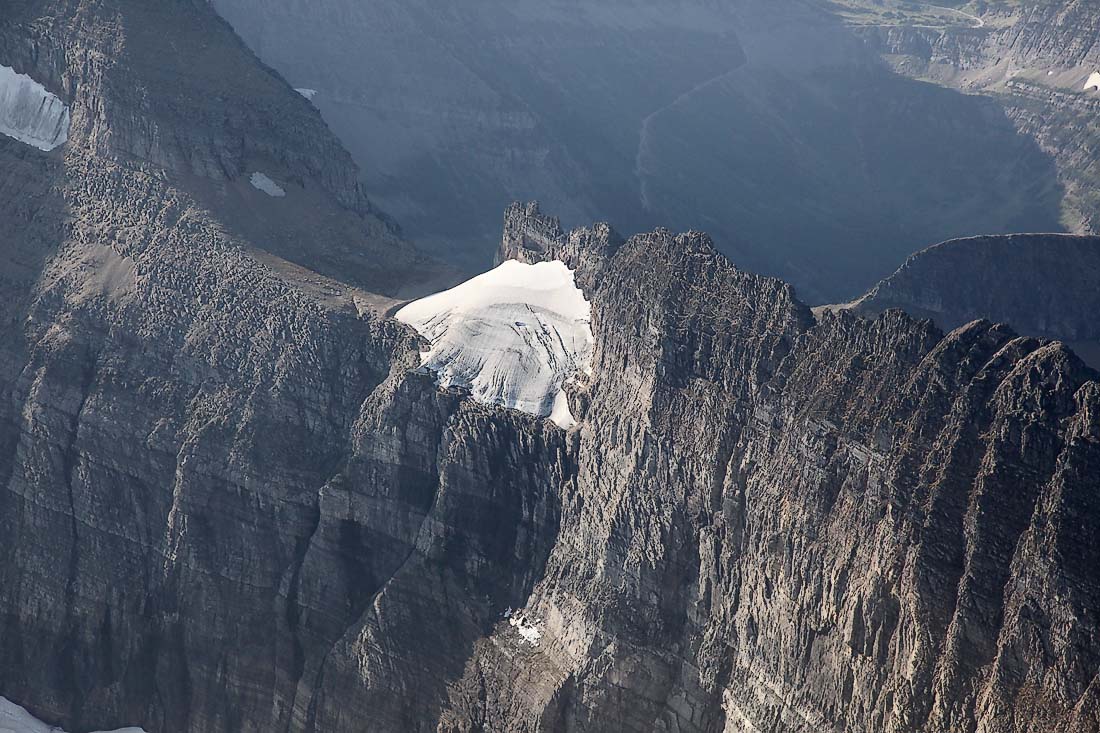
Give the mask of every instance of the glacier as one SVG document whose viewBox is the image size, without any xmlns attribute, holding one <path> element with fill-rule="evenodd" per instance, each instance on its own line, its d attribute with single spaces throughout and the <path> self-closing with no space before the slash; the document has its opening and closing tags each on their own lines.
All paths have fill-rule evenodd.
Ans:
<svg viewBox="0 0 1100 733">
<path fill-rule="evenodd" d="M 0 696 L 0 733 L 65 733 L 60 729 L 49 725 L 32 716 L 26 709 Z M 146 733 L 140 728 L 131 727 L 118 730 L 109 733 Z"/>
<path fill-rule="evenodd" d="M 422 368 L 434 375 L 441 387 L 466 387 L 476 401 L 546 417 L 567 430 L 575 424 L 562 386 L 577 373 L 589 371 L 593 341 L 590 323 L 591 306 L 575 283 L 574 274 L 562 261 L 528 264 L 509 259 L 494 269 L 443 292 L 410 303 L 395 313 L 398 320 L 414 328 L 431 345 L 422 355 Z"/>
<path fill-rule="evenodd" d="M 27 75 L 20 74 L 10 67 L 0 64 L 0 133 L 43 151 L 50 151 L 67 142 L 70 123 L 70 113 L 68 107 L 57 97 Z"/>
</svg>

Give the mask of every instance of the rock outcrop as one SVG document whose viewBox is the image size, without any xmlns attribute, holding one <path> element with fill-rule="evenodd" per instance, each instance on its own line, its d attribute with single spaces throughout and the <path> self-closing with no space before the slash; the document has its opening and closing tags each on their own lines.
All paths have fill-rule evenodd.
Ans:
<svg viewBox="0 0 1100 733">
<path fill-rule="evenodd" d="M 89 336 L 98 320 L 89 314 L 33 341 L 37 368 L 27 370 L 1 516 L 18 552 L 3 565 L 4 661 L 0 691 L 70 728 L 141 724 L 149 731 L 288 730 L 670 730 L 1095 731 L 1099 704 L 1093 682 L 1100 659 L 1096 473 L 1100 463 L 1100 390 L 1095 375 L 1064 347 L 976 321 L 947 335 L 894 309 L 868 321 L 848 312 L 814 315 L 780 282 L 738 271 L 703 236 L 660 231 L 624 240 L 604 225 L 567 233 L 531 205 L 508 211 L 501 257 L 567 262 L 592 302 L 595 349 L 592 375 L 569 394 L 576 430 L 479 405 L 415 372 L 415 340 L 384 321 L 365 326 L 356 340 L 345 322 L 295 342 L 297 358 L 280 357 L 280 339 L 260 344 L 213 376 L 199 360 L 127 363 Z M 279 366 L 267 380 L 247 381 L 261 352 Z"/>
<path fill-rule="evenodd" d="M 256 62 L 201 0 L 20 0 L 0 20 L 0 61 L 36 79 L 72 109 L 69 143 L 49 153 L 0 137 L 0 527 L 0 695 L 70 732 L 140 726 L 150 733 L 212 733 L 226 731 L 606 730 L 1095 732 L 1100 724 L 1100 579 L 1100 384 L 1067 348 L 981 321 L 945 334 L 894 309 L 870 321 L 846 312 L 815 318 L 787 283 L 738 270 L 702 234 L 659 231 L 623 239 L 605 224 L 566 233 L 531 204 L 508 210 L 501 257 L 566 262 L 592 307 L 593 373 L 567 390 L 576 429 L 479 404 L 417 372 L 419 339 L 384 313 L 402 293 L 447 276 L 405 244 L 361 196 L 353 166 L 303 97 Z M 278 201 L 249 184 L 258 170 L 284 188 Z"/>
<path fill-rule="evenodd" d="M 447 272 L 410 248 L 366 201 L 350 158 L 305 100 L 254 58 L 205 2 L 59 1 L 5 3 L 0 18 L 0 60 L 39 82 L 72 110 L 68 143 L 49 152 L 0 136 L 0 537 L 0 694 L 73 731 L 143 725 L 148 730 L 254 730 L 290 713 L 305 659 L 298 637 L 335 640 L 367 589 L 353 557 L 316 588 L 340 594 L 334 605 L 297 586 L 313 532 L 333 532 L 332 558 L 366 551 L 368 530 L 322 519 L 321 494 L 346 461 L 354 425 L 367 395 L 415 358 L 415 337 L 379 315 L 403 289 L 423 289 Z M 283 181 L 288 195 L 276 203 L 250 185 L 247 173 L 260 168 Z M 413 506 L 426 500 L 410 462 L 401 472 Z M 406 548 L 386 541 L 378 578 Z M 302 609 L 317 602 L 315 622 Z"/>
<path fill-rule="evenodd" d="M 1004 327 L 976 321 L 946 335 L 895 310 L 868 321 L 849 313 L 825 314 L 816 326 L 784 284 L 739 272 L 715 254 L 703 236 L 659 232 L 629 240 L 594 275 L 595 375 L 578 435 L 576 487 L 563 498 L 562 530 L 526 614 L 544 620 L 540 645 L 517 672 L 505 633 L 479 644 L 446 723 L 457 729 L 776 730 L 983 731 L 1096 730 L 1096 553 L 1097 377 L 1062 345 L 1018 337 Z M 507 221 L 506 253 L 562 257 L 593 231 L 561 236 L 531 208 L 515 208 Z"/>
</svg>

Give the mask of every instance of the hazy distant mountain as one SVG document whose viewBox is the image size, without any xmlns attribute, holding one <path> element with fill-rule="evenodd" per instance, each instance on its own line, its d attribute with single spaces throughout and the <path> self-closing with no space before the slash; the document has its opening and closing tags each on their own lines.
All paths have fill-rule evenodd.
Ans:
<svg viewBox="0 0 1100 733">
<path fill-rule="evenodd" d="M 968 3 L 969 12 L 981 12 L 981 28 L 975 28 L 966 23 L 940 28 L 915 25 L 872 25 L 855 29 L 868 45 L 901 73 L 996 101 L 1019 132 L 1035 139 L 1044 153 L 1056 162 L 1059 184 L 1064 190 L 1060 213 L 1067 227 L 1077 233 L 1100 233 L 1100 122 L 1100 92 L 1089 83 L 1100 69 L 1100 16 L 1094 1 L 1078 0 L 1008 2 L 1006 0 Z M 846 4 L 871 6 L 866 0 L 841 0 Z"/>
<path fill-rule="evenodd" d="M 1100 364 L 1100 237 L 1038 234 L 979 237 L 944 242 L 913 255 L 900 269 L 861 298 L 845 306 L 869 317 L 898 307 L 915 316 L 931 318 L 947 331 L 978 319 L 1007 323 L 1022 334 L 1066 341 L 1096 367 Z"/>
<path fill-rule="evenodd" d="M 253 56 L 204 0 L 0 0 L 0 150 L 0 729 L 90 731 L 139 725 L 147 733 L 525 731 L 1095 733 L 1100 727 L 1100 381 L 1066 346 L 979 321 L 949 332 L 894 309 L 868 319 L 847 311 L 814 314 L 786 282 L 747 271 L 718 252 L 707 235 L 658 229 L 626 238 L 604 223 L 568 232 L 534 203 L 506 208 L 494 274 L 445 291 L 455 274 L 410 246 L 360 189 L 357 168 L 307 99 L 312 79 L 283 79 Z M 826 230 L 820 243 L 754 246 L 750 226 L 732 244 L 747 255 L 785 252 L 852 278 L 864 245 L 845 247 L 821 202 L 829 189 L 857 222 L 855 196 L 921 165 L 943 168 L 937 186 L 991 197 L 986 215 L 1008 227 L 1010 198 L 1047 184 L 1017 137 L 999 139 L 986 102 L 883 75 L 873 67 L 834 73 L 790 69 L 790 18 L 776 17 L 779 78 L 751 64 L 718 97 L 754 100 L 755 136 L 821 175 L 802 198 L 786 171 L 773 181 L 729 179 L 758 224 Z M 587 73 L 588 102 L 553 124 L 595 130 L 602 95 L 634 100 L 646 74 L 669 93 L 725 16 L 708 5 L 676 16 L 692 27 L 658 33 L 651 4 L 571 11 L 545 4 L 543 57 Z M 646 196 L 671 201 L 680 188 L 662 146 L 688 142 L 712 115 L 673 107 L 652 129 L 680 121 L 681 135 L 658 134 L 643 156 Z M 642 36 L 665 50 L 665 64 L 620 63 L 638 78 L 633 92 L 594 72 L 618 52 L 643 51 Z M 1028 303 L 1090 308 L 1084 256 L 1065 250 L 1080 272 L 1047 271 L 1066 292 Z M 606 182 L 633 170 L 630 140 L 609 135 L 584 150 L 607 156 Z M 854 123 L 885 111 L 920 144 L 898 158 L 875 155 L 906 134 Z M 530 36 L 499 34 L 486 64 L 533 57 Z M 879 191 L 886 200 L 904 190 L 931 228 L 932 184 L 924 178 Z M 395 67 L 372 69 L 397 89 L 410 36 L 379 34 Z M 821 131 L 821 110 L 833 110 L 836 141 L 853 124 L 852 148 L 799 146 Z M 438 110 L 492 110 L 462 99 L 472 88 L 438 84 Z M 981 268 L 985 284 L 1014 288 L 1013 271 L 987 272 L 996 254 L 953 261 Z M 824 26 L 795 47 L 849 56 Z M 511 70 L 552 90 L 563 77 L 516 63 Z M 747 59 L 767 47 L 763 25 L 737 39 Z M 416 5 L 392 6 L 392 28 L 412 18 Z M 580 33 L 605 28 L 609 54 Z M 939 152 L 932 138 L 974 144 Z M 919 218 L 899 202 L 901 221 Z"/>
<path fill-rule="evenodd" d="M 996 100 L 971 97 L 896 75 L 835 16 L 805 3 L 678 1 L 674 3 L 498 0 L 443 5 L 415 0 L 215 0 L 214 4 L 256 52 L 297 86 L 318 90 L 312 100 L 361 164 L 369 192 L 417 241 L 446 257 L 479 269 L 490 261 L 497 227 L 495 212 L 515 198 L 538 198 L 572 225 L 605 218 L 627 232 L 663 226 L 709 230 L 722 250 L 744 267 L 789 278 L 806 298 L 822 302 L 856 297 L 927 243 L 970 234 L 1059 230 L 1061 193 L 1054 164 L 1029 137 L 1018 134 Z"/>
</svg>

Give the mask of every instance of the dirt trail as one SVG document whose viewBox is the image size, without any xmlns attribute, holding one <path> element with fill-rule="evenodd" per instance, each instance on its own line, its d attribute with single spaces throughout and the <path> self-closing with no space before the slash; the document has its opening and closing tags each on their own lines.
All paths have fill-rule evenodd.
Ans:
<svg viewBox="0 0 1100 733">
<path fill-rule="evenodd" d="M 955 8 L 948 7 L 925 3 L 918 3 L 918 5 L 928 8 L 950 12 L 961 16 L 976 23 L 973 27 L 976 29 L 984 28 L 985 24 L 984 20 L 978 16 L 966 12 Z"/>
<path fill-rule="evenodd" d="M 648 194 L 646 187 L 646 177 L 649 172 L 644 161 L 650 153 L 651 143 L 651 124 L 660 115 L 680 105 L 694 95 L 725 78 L 741 68 L 745 63 L 741 63 L 737 66 L 713 77 L 703 81 L 683 93 L 668 104 L 656 110 L 642 120 L 639 132 L 639 143 L 635 161 L 635 174 L 639 183 L 641 203 L 646 211 L 650 210 Z"/>
</svg>

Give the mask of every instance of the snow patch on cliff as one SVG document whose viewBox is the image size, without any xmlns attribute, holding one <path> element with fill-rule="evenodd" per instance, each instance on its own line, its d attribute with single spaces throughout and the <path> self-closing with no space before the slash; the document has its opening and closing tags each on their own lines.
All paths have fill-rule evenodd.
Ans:
<svg viewBox="0 0 1100 733">
<path fill-rule="evenodd" d="M 50 151 L 66 143 L 70 124 L 70 110 L 58 98 L 28 76 L 17 73 L 10 67 L 0 65 L 0 133 L 44 151 Z"/>
<path fill-rule="evenodd" d="M 1092 74 L 1087 81 L 1084 87 L 1084 91 L 1096 90 L 1100 90 L 1100 70 Z"/>
<path fill-rule="evenodd" d="M 37 719 L 22 707 L 0 696 L 0 733 L 65 733 L 61 729 L 47 724 Z M 145 733 L 141 728 L 125 728 L 110 733 Z"/>
<path fill-rule="evenodd" d="M 422 367 L 435 375 L 441 386 L 469 388 L 475 400 L 553 419 L 561 427 L 568 428 L 575 424 L 561 387 L 573 374 L 588 370 L 593 338 L 590 326 L 591 307 L 575 284 L 573 271 L 560 261 L 529 264 L 511 260 L 452 289 L 408 304 L 396 313 L 397 319 L 415 328 L 430 344 L 430 349 L 422 355 Z"/>
<path fill-rule="evenodd" d="M 279 198 L 287 196 L 285 190 L 266 174 L 259 172 L 253 172 L 250 178 L 250 182 L 253 187 L 273 197 Z"/>
<path fill-rule="evenodd" d="M 294 90 L 311 102 L 318 92 L 314 89 L 308 88 L 297 88 Z"/>
<path fill-rule="evenodd" d="M 509 611 L 506 615 L 509 619 L 509 624 L 516 629 L 520 636 L 529 644 L 536 647 L 540 645 L 542 634 L 538 627 L 538 621 L 527 617 L 522 611 L 513 612 Z"/>
</svg>

